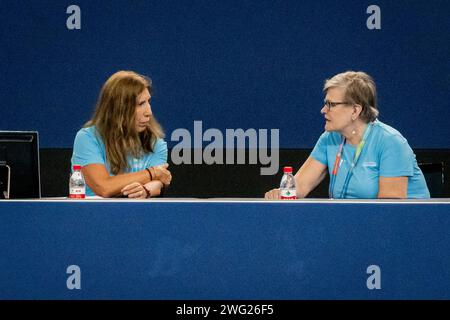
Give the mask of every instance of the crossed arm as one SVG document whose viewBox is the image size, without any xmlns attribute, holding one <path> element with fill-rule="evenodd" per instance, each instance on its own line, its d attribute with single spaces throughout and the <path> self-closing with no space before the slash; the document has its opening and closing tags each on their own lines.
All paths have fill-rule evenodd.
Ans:
<svg viewBox="0 0 450 320">
<path fill-rule="evenodd" d="M 166 164 L 152 167 L 154 174 L 153 180 L 152 181 L 148 170 L 143 170 L 136 172 L 119 174 L 115 176 L 111 176 L 103 164 L 90 164 L 82 167 L 82 172 L 87 183 L 94 193 L 103 197 L 115 197 L 123 195 L 132 198 L 145 198 L 149 192 L 150 197 L 160 195 L 161 189 L 164 185 L 169 185 L 171 181 L 171 174 L 167 169 L 168 165 Z"/>
</svg>

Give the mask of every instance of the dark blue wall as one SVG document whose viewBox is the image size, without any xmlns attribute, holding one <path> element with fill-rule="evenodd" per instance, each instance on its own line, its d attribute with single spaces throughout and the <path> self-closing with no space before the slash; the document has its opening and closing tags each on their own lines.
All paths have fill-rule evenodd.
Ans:
<svg viewBox="0 0 450 320">
<path fill-rule="evenodd" d="M 322 87 L 324 79 L 347 69 L 363 70 L 372 75 L 378 83 L 381 120 L 397 128 L 415 148 L 450 148 L 450 19 L 450 2 L 446 0 L 420 1 L 325 1 L 263 0 L 241 1 L 32 1 L 2 0 L 0 7 L 0 60 L 1 65 L 0 108 L 0 130 L 39 130 L 43 147 L 71 147 L 76 132 L 91 115 L 100 87 L 110 74 L 120 69 L 130 69 L 148 75 L 153 79 L 156 90 L 152 108 L 169 135 L 176 128 L 192 129 L 194 120 L 203 120 L 203 128 L 279 128 L 281 146 L 287 148 L 312 147 L 323 129 L 323 119 L 319 112 L 323 102 Z M 81 7 L 81 30 L 67 30 L 66 25 L 66 9 L 71 3 Z M 381 9 L 381 30 L 370 30 L 366 27 L 367 7 L 376 3 Z"/>
</svg>

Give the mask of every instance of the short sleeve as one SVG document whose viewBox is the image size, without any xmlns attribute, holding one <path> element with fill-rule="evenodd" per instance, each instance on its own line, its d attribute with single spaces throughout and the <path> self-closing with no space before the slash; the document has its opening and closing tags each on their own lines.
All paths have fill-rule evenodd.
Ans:
<svg viewBox="0 0 450 320">
<path fill-rule="evenodd" d="M 160 164 L 167 163 L 168 155 L 168 151 L 167 144 L 163 139 L 159 138 L 158 138 L 155 144 L 154 149 L 154 153 L 156 157 L 156 161 Z"/>
<path fill-rule="evenodd" d="M 414 154 L 412 150 L 408 144 L 407 140 L 401 136 L 397 135 L 393 135 L 386 138 L 383 144 L 381 152 L 380 163 L 380 176 L 387 177 L 413 176 L 414 172 Z"/>
<path fill-rule="evenodd" d="M 328 166 L 327 149 L 329 134 L 328 132 L 324 132 L 320 137 L 311 153 L 311 157 L 320 162 L 326 166 Z"/>
<path fill-rule="evenodd" d="M 101 164 L 105 165 L 104 151 L 100 142 L 95 136 L 93 132 L 86 129 L 81 129 L 77 134 L 75 138 L 72 159 L 72 164 L 78 164 L 82 166 L 85 166 L 89 164 Z"/>
</svg>

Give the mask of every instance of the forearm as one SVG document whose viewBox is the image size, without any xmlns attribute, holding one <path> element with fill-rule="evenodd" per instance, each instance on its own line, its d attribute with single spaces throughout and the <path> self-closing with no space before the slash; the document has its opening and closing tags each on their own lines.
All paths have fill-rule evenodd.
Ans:
<svg viewBox="0 0 450 320">
<path fill-rule="evenodd" d="M 150 181 L 150 175 L 146 170 L 142 170 L 137 172 L 119 174 L 115 176 L 110 176 L 106 171 L 98 173 L 96 172 L 92 172 L 94 168 L 90 168 L 87 172 L 83 172 L 84 174 L 87 185 L 94 191 L 94 193 L 103 197 L 113 197 L 121 195 L 121 190 L 126 186 L 134 182 L 138 182 L 143 185 Z"/>
<path fill-rule="evenodd" d="M 104 191 L 111 197 L 117 196 L 121 195 L 121 190 L 127 185 L 134 182 L 138 182 L 143 185 L 150 181 L 150 176 L 146 170 L 141 170 L 141 171 L 130 173 L 126 173 L 108 177 L 104 184 Z"/>
<path fill-rule="evenodd" d="M 311 187 L 303 185 L 298 185 L 297 187 L 296 185 L 297 198 L 306 198 L 308 194 L 309 194 L 312 189 Z"/>
<path fill-rule="evenodd" d="M 306 181 L 301 181 L 298 183 L 296 183 L 296 187 L 297 195 L 298 198 L 306 198 L 310 192 L 316 188 L 319 183 L 323 180 L 326 174 L 327 173 L 323 173 L 319 178 L 318 180 L 312 181 L 309 183 Z"/>
<path fill-rule="evenodd" d="M 305 198 L 325 177 L 327 173 L 326 170 L 326 166 L 310 157 L 309 157 L 298 171 L 295 176 L 297 195 L 298 198 Z"/>
</svg>

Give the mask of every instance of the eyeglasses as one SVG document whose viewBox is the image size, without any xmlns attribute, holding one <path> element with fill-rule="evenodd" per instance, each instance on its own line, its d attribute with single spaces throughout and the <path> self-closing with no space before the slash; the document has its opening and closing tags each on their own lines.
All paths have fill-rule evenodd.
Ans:
<svg viewBox="0 0 450 320">
<path fill-rule="evenodd" d="M 325 99 L 324 104 L 326 107 L 327 105 L 328 110 L 331 110 L 331 108 L 335 107 L 335 106 L 343 104 L 347 104 L 347 105 L 351 103 L 347 102 L 333 102 L 326 100 Z"/>
</svg>

